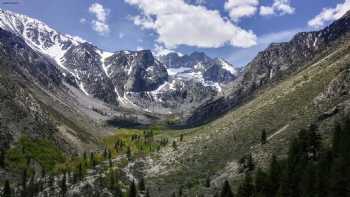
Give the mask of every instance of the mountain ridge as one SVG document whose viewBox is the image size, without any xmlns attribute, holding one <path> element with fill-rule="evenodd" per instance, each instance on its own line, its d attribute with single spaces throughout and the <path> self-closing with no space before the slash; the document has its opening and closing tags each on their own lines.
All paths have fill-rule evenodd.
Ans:
<svg viewBox="0 0 350 197">
<path fill-rule="evenodd" d="M 47 56 L 55 62 L 62 73 L 64 80 L 82 91 L 85 95 L 94 97 L 109 104 L 125 108 L 136 110 L 142 113 L 152 111 L 152 113 L 167 114 L 180 114 L 179 106 L 173 104 L 177 101 L 182 100 L 180 106 L 192 112 L 199 105 L 209 100 L 204 98 L 203 93 L 208 95 L 210 100 L 216 97 L 220 97 L 220 91 L 225 87 L 220 84 L 230 82 L 236 79 L 237 72 L 234 70 L 233 66 L 222 60 L 214 60 L 208 57 L 203 53 L 195 52 L 191 55 L 195 58 L 199 59 L 196 63 L 201 66 L 201 62 L 212 70 L 206 70 L 206 68 L 196 68 L 192 64 L 193 72 L 187 72 L 182 75 L 178 73 L 168 79 L 167 75 L 170 67 L 162 62 L 156 60 L 150 50 L 136 51 L 119 51 L 112 53 L 101 50 L 92 44 L 82 39 L 58 32 L 41 21 L 19 14 L 14 13 L 10 11 L 0 10 L 0 27 L 21 37 L 25 40 L 26 44 L 36 51 Z M 210 94 L 204 93 L 190 88 L 200 86 L 205 89 L 209 89 Z M 154 108 L 144 108 L 145 104 L 157 106 Z M 124 66 L 124 71 L 118 68 Z M 140 56 L 141 60 L 137 60 Z"/>
<path fill-rule="evenodd" d="M 56 64 L 52 58 L 31 48 L 22 37 L 0 28 L 0 122 L 1 129 L 0 148 L 10 149 L 10 153 L 25 152 L 20 140 L 24 136 L 33 141 L 44 138 L 63 150 L 71 160 L 76 154 L 77 163 L 64 164 L 67 168 L 60 166 L 59 173 L 53 175 L 53 185 L 43 184 L 43 191 L 38 191 L 38 195 L 44 196 L 47 191 L 52 197 L 67 192 L 67 196 L 101 194 L 112 196 L 116 194 L 115 185 L 126 191 L 129 183 L 146 183 L 147 191 L 153 196 L 168 196 L 173 193 L 180 193 L 189 196 L 213 196 L 227 179 L 235 188 L 241 182 L 246 172 L 254 173 L 250 164 L 266 169 L 269 160 L 274 154 L 283 159 L 288 153 L 287 145 L 300 130 L 317 127 L 324 137 L 327 146 L 331 146 L 331 129 L 341 118 L 350 114 L 350 41 L 350 12 L 321 31 L 297 34 L 290 42 L 270 45 L 266 50 L 259 53 L 233 81 L 225 82 L 229 71 L 223 68 L 224 64 L 217 65 L 216 59 L 208 59 L 201 53 L 195 53 L 194 57 L 205 61 L 194 61 L 184 67 L 180 60 L 180 66 L 161 64 L 150 51 L 122 51 L 114 53 L 105 53 L 89 43 L 79 44 L 68 49 L 63 64 L 71 73 Z M 21 163 L 39 172 L 41 160 L 36 158 L 29 162 L 24 156 Z M 110 121 L 109 117 L 114 117 L 115 127 L 128 123 L 132 129 L 111 128 L 107 130 L 103 123 Z M 34 173 L 31 179 L 39 182 L 47 177 Z M 182 119 L 169 115 L 168 109 L 176 110 Z M 154 127 L 133 129 L 142 123 Z M 177 130 L 166 126 L 188 126 Z M 6 169 L 1 168 L 0 172 L 8 177 Z M 84 174 L 75 182 L 75 174 Z M 16 193 L 22 192 L 22 186 L 17 186 Z M 85 151 L 95 150 L 91 153 L 89 159 Z M 114 184 L 116 173 L 120 184 Z M 78 172 L 82 167 L 87 174 Z M 126 110 L 120 106 L 131 105 Z M 213 75 L 204 75 L 209 70 Z M 165 126 L 156 123 L 170 123 Z M 266 138 L 262 143 L 263 132 Z M 44 146 L 42 150 L 46 150 L 49 146 Z M 20 179 L 12 175 L 13 180 Z M 178 57 L 170 54 L 169 58 Z"/>
<path fill-rule="evenodd" d="M 213 120 L 218 116 L 239 105 L 250 100 L 254 95 L 256 91 L 275 82 L 275 81 L 282 80 L 293 74 L 303 69 L 304 66 L 312 63 L 328 53 L 331 48 L 344 42 L 349 33 L 349 27 L 350 13 L 348 13 L 333 23 L 323 29 L 318 31 L 297 33 L 289 42 L 277 43 L 270 44 L 270 46 L 264 50 L 258 53 L 256 57 L 252 61 L 247 64 L 239 78 L 233 83 L 233 89 L 226 97 L 220 98 L 210 103 L 206 103 L 199 107 L 193 115 L 187 119 L 187 124 L 199 125 L 209 120 Z M 338 41 L 342 39 L 342 36 L 344 41 Z"/>
</svg>

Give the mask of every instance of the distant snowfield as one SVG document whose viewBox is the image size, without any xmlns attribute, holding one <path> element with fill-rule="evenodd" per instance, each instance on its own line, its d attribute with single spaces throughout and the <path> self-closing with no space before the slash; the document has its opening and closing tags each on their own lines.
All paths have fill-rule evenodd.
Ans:
<svg viewBox="0 0 350 197">
<path fill-rule="evenodd" d="M 192 70 L 192 68 L 185 67 L 182 67 L 178 68 L 167 68 L 168 75 L 173 76 L 173 75 L 177 75 L 177 74 Z"/>
<path fill-rule="evenodd" d="M 232 74 L 236 76 L 237 76 L 238 72 L 232 65 L 228 63 L 224 60 L 220 58 L 219 59 L 219 60 L 223 66 L 223 70 L 224 69 L 228 71 Z"/>
</svg>

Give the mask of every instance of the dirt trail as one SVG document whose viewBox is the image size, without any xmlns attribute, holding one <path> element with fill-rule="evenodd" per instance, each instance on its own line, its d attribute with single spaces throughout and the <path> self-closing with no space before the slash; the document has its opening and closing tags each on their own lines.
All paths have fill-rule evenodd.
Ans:
<svg viewBox="0 0 350 197">
<path fill-rule="evenodd" d="M 269 140 L 270 140 L 277 135 L 286 130 L 289 126 L 289 124 L 286 125 L 271 135 L 266 139 Z"/>
</svg>

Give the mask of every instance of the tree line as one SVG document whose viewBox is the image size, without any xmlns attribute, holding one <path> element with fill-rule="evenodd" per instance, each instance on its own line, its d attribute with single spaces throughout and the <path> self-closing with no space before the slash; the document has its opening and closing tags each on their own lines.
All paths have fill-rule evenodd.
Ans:
<svg viewBox="0 0 350 197">
<path fill-rule="evenodd" d="M 224 197 L 231 197 L 235 196 L 242 197 L 346 197 L 350 196 L 350 119 L 347 119 L 341 123 L 337 123 L 333 131 L 333 136 L 330 143 L 322 143 L 322 137 L 317 126 L 312 125 L 307 129 L 303 129 L 299 132 L 297 137 L 291 141 L 286 159 L 279 159 L 275 156 L 272 157 L 270 164 L 267 170 L 258 169 L 253 171 L 246 171 L 244 180 L 240 184 L 237 191 L 233 192 L 228 181 L 225 182 L 220 193 L 214 195 Z"/>
</svg>

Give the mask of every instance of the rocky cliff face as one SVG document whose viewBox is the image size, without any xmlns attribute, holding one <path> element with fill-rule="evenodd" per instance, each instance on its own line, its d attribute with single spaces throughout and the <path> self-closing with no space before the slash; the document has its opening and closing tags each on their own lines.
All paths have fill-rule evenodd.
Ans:
<svg viewBox="0 0 350 197">
<path fill-rule="evenodd" d="M 104 71 L 103 65 L 102 61 L 103 61 L 98 49 L 94 46 L 88 43 L 82 43 L 78 45 L 71 47 L 65 54 L 62 59 L 63 60 L 62 65 L 64 65 L 68 70 L 73 71 L 74 75 L 68 72 L 64 72 L 66 77 L 73 77 L 76 83 L 76 86 L 80 88 L 86 95 L 90 95 L 108 103 L 117 104 L 117 97 L 114 91 L 114 87 L 112 83 Z"/>
<path fill-rule="evenodd" d="M 168 75 L 166 70 L 164 66 L 154 59 L 154 58 L 150 50 L 143 50 L 145 51 L 132 52 L 128 52 L 124 51 L 118 52 L 107 59 L 105 65 L 107 66 L 110 73 L 109 77 L 111 78 L 116 87 L 116 88 L 121 95 L 124 95 L 124 92 L 137 92 L 152 91 L 156 89 L 168 79 Z"/>
<path fill-rule="evenodd" d="M 265 85 L 284 78 L 290 74 L 302 69 L 306 66 L 330 54 L 334 48 L 348 40 L 350 29 L 350 12 L 329 26 L 322 30 L 313 32 L 304 32 L 296 34 L 291 41 L 283 43 L 273 43 L 268 48 L 261 52 L 247 65 L 239 78 L 235 82 L 232 87 L 233 91 L 224 98 L 221 98 L 210 103 L 206 103 L 199 107 L 193 115 L 189 117 L 186 124 L 190 124 L 192 125 L 199 124 L 206 120 L 215 118 L 220 114 L 224 113 L 233 108 L 248 100 L 250 96 L 254 94 L 256 90 Z"/>
<path fill-rule="evenodd" d="M 348 35 L 350 29 L 349 25 L 350 21 L 350 15 L 349 13 L 321 31 L 311 32 L 307 32 L 297 33 L 291 41 L 284 43 L 273 43 L 265 50 L 259 53 L 246 67 L 242 84 L 245 85 L 258 87 L 270 81 L 288 71 L 294 71 L 299 69 L 307 63 L 312 63 L 313 59 L 318 58 L 324 55 L 323 52 L 337 44 L 335 41 L 344 36 Z"/>
<path fill-rule="evenodd" d="M 0 81 L 0 149 L 5 150 L 11 146 L 13 142 L 18 140 L 23 134 L 30 137 L 51 138 L 56 131 L 56 128 L 54 123 L 49 117 L 47 113 L 42 108 L 36 99 L 22 87 L 11 80 L 8 75 L 4 68 L 0 68 Z M 4 67 L 4 60 L 1 60 L 0 65 Z"/>
<path fill-rule="evenodd" d="M 180 55 L 177 53 L 170 53 L 166 55 L 163 55 L 158 58 L 160 62 L 167 65 L 169 69 L 170 68 L 182 68 L 180 67 L 192 68 L 197 64 L 202 62 L 206 62 L 211 61 L 211 57 L 210 59 L 205 53 L 201 52 L 195 52 L 189 55 Z"/>
<path fill-rule="evenodd" d="M 180 55 L 176 53 L 169 53 L 168 55 L 164 55 L 159 57 L 159 61 L 166 65 L 170 73 L 181 76 L 181 74 L 192 73 L 197 73 L 197 76 L 201 77 L 203 81 L 210 82 L 226 83 L 231 82 L 235 80 L 239 74 L 239 70 L 225 60 L 219 58 L 213 59 L 209 57 L 204 53 L 199 52 L 195 52 L 189 55 Z"/>
<path fill-rule="evenodd" d="M 22 40 L 22 44 L 36 52 L 38 56 L 43 57 L 47 63 L 43 63 L 41 67 L 45 67 L 51 72 L 39 77 L 56 79 L 77 88 L 87 96 L 95 98 L 112 105 L 144 112 L 151 112 L 157 114 L 167 114 L 178 113 L 183 110 L 192 110 L 198 106 L 220 95 L 224 84 L 231 82 L 237 78 L 238 72 L 232 65 L 221 59 L 212 59 L 203 53 L 195 52 L 190 55 L 180 56 L 174 53 L 159 58 L 159 62 L 149 50 L 137 51 L 119 51 L 114 53 L 106 52 L 79 38 L 60 33 L 50 27 L 41 21 L 8 11 L 0 10 L 0 28 L 15 35 Z M 37 71 L 32 73 L 37 76 Z M 149 106 L 157 106 L 150 109 Z"/>
<path fill-rule="evenodd" d="M 44 55 L 39 54 L 27 45 L 23 39 L 12 33 L 0 29 L 0 129 L 0 149 L 5 150 L 8 148 L 21 137 L 26 136 L 32 138 L 48 139 L 56 145 L 68 152 L 73 153 L 77 151 L 79 144 L 78 140 L 74 142 L 76 146 L 72 146 L 69 141 L 59 134 L 58 126 L 64 117 L 58 117 L 52 114 L 47 105 L 43 104 L 43 100 L 38 99 L 38 94 L 39 89 L 51 92 L 60 92 L 64 86 L 63 83 L 63 74 L 55 67 L 53 62 Z M 52 98 L 51 102 L 55 102 L 55 99 L 60 100 L 57 98 Z M 40 94 L 45 94 L 45 92 L 40 91 Z M 36 87 L 35 90 L 31 87 Z"/>
</svg>

